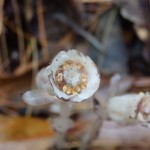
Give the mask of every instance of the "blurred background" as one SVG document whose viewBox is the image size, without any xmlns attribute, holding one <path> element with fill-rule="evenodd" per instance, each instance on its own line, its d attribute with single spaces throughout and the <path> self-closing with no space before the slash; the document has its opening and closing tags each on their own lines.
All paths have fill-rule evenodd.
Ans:
<svg viewBox="0 0 150 150">
<path fill-rule="evenodd" d="M 55 134 L 50 124 L 47 120 L 50 116 L 55 116 L 58 112 L 52 111 L 51 106 L 47 106 L 36 108 L 31 108 L 24 103 L 20 95 L 26 91 L 36 88 L 35 81 L 35 77 L 39 69 L 48 65 L 55 54 L 62 50 L 76 49 L 90 56 L 97 65 L 101 73 L 101 86 L 95 97 L 102 100 L 101 94 L 105 96 L 106 92 L 109 88 L 109 82 L 112 76 L 117 73 L 121 75 L 123 79 L 121 83 L 123 87 L 123 93 L 128 92 L 150 92 L 150 0 L 0 0 L 0 150 L 10 149 L 19 150 L 25 149 L 32 150 L 45 150 L 50 148 Z M 95 141 L 90 149 L 114 149 L 118 150 L 133 149 L 150 149 L 150 132 L 147 128 L 119 127 L 113 122 L 107 120 L 102 127 L 102 134 Z M 77 119 L 72 135 L 77 132 L 79 134 L 85 125 L 81 119 Z M 93 108 L 85 103 L 76 105 L 77 109 L 76 113 L 82 111 L 87 112 Z M 109 146 L 107 140 L 111 141 Z"/>
</svg>

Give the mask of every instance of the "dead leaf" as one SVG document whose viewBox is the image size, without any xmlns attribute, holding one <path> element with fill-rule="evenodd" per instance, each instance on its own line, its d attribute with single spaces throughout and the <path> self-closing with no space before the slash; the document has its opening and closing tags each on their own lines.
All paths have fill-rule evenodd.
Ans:
<svg viewBox="0 0 150 150">
<path fill-rule="evenodd" d="M 54 131 L 53 133 L 52 128 L 48 121 L 41 119 L 37 118 L 17 117 L 10 117 L 0 116 L 0 141 L 8 141 L 20 140 L 34 138 L 39 137 L 52 136 L 54 135 Z"/>
</svg>

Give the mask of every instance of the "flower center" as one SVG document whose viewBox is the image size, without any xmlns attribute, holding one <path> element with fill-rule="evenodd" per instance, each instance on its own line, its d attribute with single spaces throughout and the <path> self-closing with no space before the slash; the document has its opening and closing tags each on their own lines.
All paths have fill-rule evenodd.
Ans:
<svg viewBox="0 0 150 150">
<path fill-rule="evenodd" d="M 82 89 L 85 89 L 87 85 L 87 75 L 83 65 L 79 63 L 71 61 L 72 60 L 67 60 L 69 61 L 64 62 L 64 64 L 59 67 L 56 72 L 55 77 L 55 81 L 58 88 L 67 94 L 70 95 L 72 94 L 73 95 L 80 93 Z"/>
<path fill-rule="evenodd" d="M 70 85 L 72 86 L 76 86 L 80 81 L 80 78 L 81 74 L 76 68 L 70 67 L 66 70 L 64 70 L 64 74 L 63 74 L 65 82 Z"/>
</svg>

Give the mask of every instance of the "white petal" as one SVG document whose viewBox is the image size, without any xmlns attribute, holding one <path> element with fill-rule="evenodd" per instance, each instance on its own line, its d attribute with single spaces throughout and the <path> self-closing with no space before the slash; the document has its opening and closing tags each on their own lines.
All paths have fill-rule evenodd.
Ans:
<svg viewBox="0 0 150 150">
<path fill-rule="evenodd" d="M 50 83 L 49 82 L 48 74 L 47 76 L 45 73 L 46 68 L 44 68 L 40 70 L 36 76 L 36 84 L 39 89 L 42 89 L 47 91 L 50 95 L 54 95 L 54 93 Z"/>
<path fill-rule="evenodd" d="M 100 85 L 100 76 L 97 68 L 94 62 L 87 56 L 85 57 L 86 56 L 82 57 L 82 63 L 84 66 L 86 70 L 88 75 L 87 86 L 86 88 L 82 90 L 80 94 L 79 94 L 75 97 L 73 97 L 73 101 L 79 102 L 86 99 L 90 98 L 98 89 Z"/>
<path fill-rule="evenodd" d="M 43 77 L 43 74 L 45 70 L 45 68 L 42 69 L 37 73 L 36 77 L 35 81 L 36 79 L 36 84 L 39 89 L 44 89 L 45 85 L 45 83 L 49 82 L 48 81 L 48 77 L 47 80 L 44 75 Z"/>
<path fill-rule="evenodd" d="M 50 96 L 47 92 L 37 89 L 38 90 L 28 91 L 22 95 L 23 100 L 28 104 L 34 106 L 42 105 L 47 104 L 52 102 L 57 98 L 53 96 Z"/>
</svg>

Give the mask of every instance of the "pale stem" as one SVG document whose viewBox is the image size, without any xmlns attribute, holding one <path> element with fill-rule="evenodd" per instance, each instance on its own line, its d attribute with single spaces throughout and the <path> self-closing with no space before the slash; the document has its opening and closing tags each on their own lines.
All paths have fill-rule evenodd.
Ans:
<svg viewBox="0 0 150 150">
<path fill-rule="evenodd" d="M 69 118 L 72 112 L 72 109 L 74 105 L 74 103 L 70 101 L 64 102 L 66 101 L 62 101 L 61 104 L 61 111 L 60 116 L 64 118 Z"/>
<path fill-rule="evenodd" d="M 65 122 L 65 119 L 70 119 L 71 113 L 72 113 L 72 109 L 74 105 L 74 103 L 69 101 L 65 102 L 66 101 L 60 101 L 59 99 L 59 103 L 61 107 L 60 114 L 60 118 L 64 119 Z M 54 147 L 56 150 L 61 150 L 66 148 L 67 147 L 67 143 L 65 139 L 66 135 L 67 131 L 68 130 L 70 129 L 69 125 L 68 128 L 66 131 L 66 132 L 61 132 L 57 131 L 57 135 L 56 140 Z"/>
<path fill-rule="evenodd" d="M 31 117 L 32 111 L 33 111 L 33 107 L 29 105 L 28 105 L 26 109 L 25 116 L 27 117 Z"/>
<path fill-rule="evenodd" d="M 35 85 L 35 84 L 34 80 L 36 75 L 38 71 L 38 50 L 37 43 L 36 39 L 33 38 L 31 43 L 32 51 L 33 58 L 32 63 L 32 79 L 31 88 L 34 89 Z M 27 106 L 26 115 L 28 117 L 30 117 L 32 115 L 33 107 L 31 106 Z"/>
<path fill-rule="evenodd" d="M 96 116 L 96 118 L 94 122 L 93 123 L 93 124 L 89 130 L 83 137 L 81 145 L 80 150 L 85 150 L 89 149 L 90 146 L 92 142 L 97 136 L 99 133 L 100 135 L 100 130 L 102 126 L 103 121 L 105 116 L 104 116 L 105 114 L 103 109 L 99 103 L 95 98 L 93 101 L 94 105 L 94 109 Z"/>
<path fill-rule="evenodd" d="M 57 132 L 55 144 L 53 148 L 55 150 L 61 150 L 66 148 L 67 146 L 65 140 L 65 135 L 66 134 L 62 133 Z"/>
</svg>

